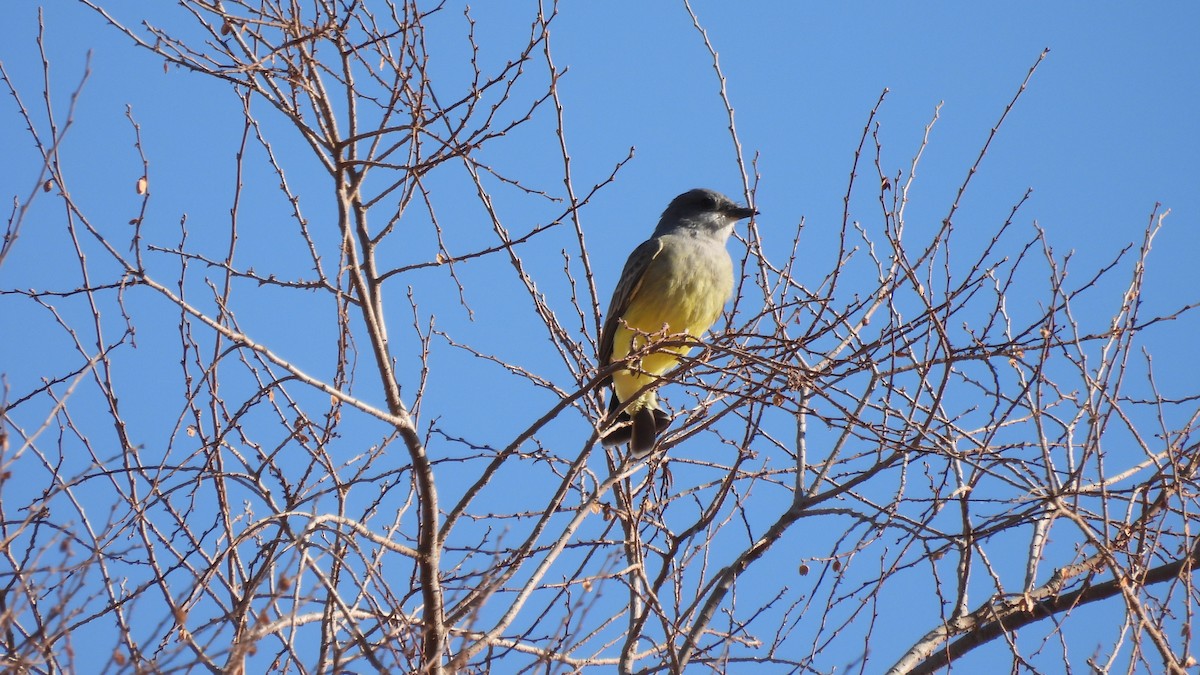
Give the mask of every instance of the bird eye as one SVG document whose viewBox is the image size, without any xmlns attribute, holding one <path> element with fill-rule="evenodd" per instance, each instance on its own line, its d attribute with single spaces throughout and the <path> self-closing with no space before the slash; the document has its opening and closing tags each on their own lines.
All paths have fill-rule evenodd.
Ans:
<svg viewBox="0 0 1200 675">
<path fill-rule="evenodd" d="M 702 210 L 711 211 L 716 211 L 721 210 L 722 206 L 721 201 L 718 196 L 709 192 L 702 192 L 697 195 L 696 206 Z"/>
<path fill-rule="evenodd" d="M 672 207 L 681 208 L 700 213 L 707 212 L 723 212 L 729 208 L 735 206 L 729 199 L 714 191 L 703 189 L 694 189 L 677 197 L 672 203 Z"/>
</svg>

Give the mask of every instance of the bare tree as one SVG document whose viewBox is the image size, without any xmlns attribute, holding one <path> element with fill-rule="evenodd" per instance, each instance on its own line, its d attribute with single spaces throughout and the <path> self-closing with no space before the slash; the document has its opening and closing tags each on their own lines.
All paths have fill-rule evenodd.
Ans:
<svg viewBox="0 0 1200 675">
<path fill-rule="evenodd" d="M 1013 672 L 1047 667 L 1182 673 L 1196 664 L 1190 638 L 1196 604 L 1198 395 L 1160 394 L 1143 338 L 1195 309 L 1143 315 L 1143 272 L 1166 211 L 1154 209 L 1139 241 L 1078 281 L 1043 231 L 1019 226 L 1023 197 L 980 247 L 962 236 L 960 202 L 1036 64 L 986 139 L 940 223 L 910 223 L 905 216 L 925 142 L 903 171 L 889 169 L 879 119 L 887 91 L 867 116 L 847 184 L 837 250 L 800 256 L 803 221 L 788 252 L 766 250 L 753 226 L 742 240 L 741 280 L 726 320 L 664 384 L 676 423 L 649 465 L 595 443 L 605 410 L 594 346 L 603 311 L 585 236 L 588 202 L 615 182 L 630 153 L 592 186 L 577 189 L 551 45 L 557 6 L 542 7 L 504 57 L 489 57 L 470 14 L 456 19 L 441 4 L 182 0 L 179 27 L 129 23 L 94 0 L 81 2 L 164 65 L 223 82 L 242 117 L 227 221 L 166 225 L 152 198 L 158 177 L 190 168 L 157 156 L 130 112 L 128 129 L 142 170 L 130 186 L 137 213 L 127 224 L 108 222 L 71 189 L 86 168 L 63 158 L 75 112 L 50 106 L 54 78 L 43 50 L 44 104 L 0 70 L 42 160 L 9 217 L 0 266 L 16 257 L 35 200 L 53 200 L 71 267 L 56 286 L 5 285 L 2 311 L 36 312 L 66 340 L 40 385 L 5 392 L 0 482 L 3 552 L 0 630 L 11 670 L 49 672 L 94 668 L 96 644 L 111 648 L 106 669 L 235 671 L 572 672 L 593 667 L 624 672 L 738 671 L 742 663 L 773 664 L 785 672 L 934 672 L 985 646 L 990 660 L 1007 653 Z M 696 31 L 710 52 L 748 201 L 754 195 L 716 50 L 693 12 Z M 460 58 L 444 69 L 429 24 L 461 20 Z M 128 404 L 147 370 L 172 393 L 153 408 Z M 1066 648 L 1075 618 L 1090 607 L 1095 654 Z M 924 636 L 899 649 L 887 634 L 918 624 Z M 288 321 L 258 318 L 274 305 Z M 519 399 L 525 419 L 502 412 Z"/>
</svg>

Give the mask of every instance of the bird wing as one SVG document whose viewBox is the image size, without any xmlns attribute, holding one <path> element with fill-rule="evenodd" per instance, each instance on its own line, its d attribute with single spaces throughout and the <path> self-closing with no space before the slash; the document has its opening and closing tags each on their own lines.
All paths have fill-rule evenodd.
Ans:
<svg viewBox="0 0 1200 675">
<path fill-rule="evenodd" d="M 660 238 L 655 237 L 644 242 L 631 253 L 625 265 L 613 295 L 601 334 L 599 349 L 599 362 L 602 367 L 608 365 L 613 352 L 613 344 L 619 323 L 631 301 L 640 289 L 646 270 L 663 249 L 663 243 Z"/>
</svg>

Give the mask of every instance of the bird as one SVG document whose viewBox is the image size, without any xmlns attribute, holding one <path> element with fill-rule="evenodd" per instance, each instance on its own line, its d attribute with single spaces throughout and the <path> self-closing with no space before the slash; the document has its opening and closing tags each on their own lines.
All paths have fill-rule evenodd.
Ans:
<svg viewBox="0 0 1200 675">
<path fill-rule="evenodd" d="M 684 334 L 697 338 L 710 329 L 733 294 L 733 266 L 726 244 L 737 222 L 758 214 L 754 208 L 743 207 L 721 193 L 708 189 L 692 189 L 674 198 L 665 209 L 651 237 L 633 250 L 626 262 L 611 299 L 599 341 L 599 361 L 601 368 L 625 361 L 630 353 L 640 351 L 657 337 Z M 601 431 L 601 443 L 609 447 L 629 442 L 631 459 L 643 459 L 652 453 L 660 435 L 670 423 L 670 415 L 659 408 L 655 387 L 663 374 L 675 367 L 681 357 L 690 353 L 693 347 L 675 344 L 654 349 L 626 367 L 617 369 L 600 384 L 613 386 L 608 419 Z"/>
</svg>

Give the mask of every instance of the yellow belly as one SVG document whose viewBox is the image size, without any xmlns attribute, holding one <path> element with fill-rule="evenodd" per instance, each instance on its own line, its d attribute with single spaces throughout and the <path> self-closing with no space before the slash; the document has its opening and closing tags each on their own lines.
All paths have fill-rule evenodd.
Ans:
<svg viewBox="0 0 1200 675">
<path fill-rule="evenodd" d="M 646 335 L 683 333 L 697 337 L 709 329 L 720 314 L 732 291 L 732 265 L 724 247 L 695 248 L 684 241 L 681 246 L 666 246 L 647 270 L 640 287 L 623 314 L 623 323 L 615 331 L 611 361 L 615 362 L 646 345 L 649 339 Z M 680 355 L 686 355 L 693 350 L 680 345 L 657 350 L 641 358 L 634 368 L 613 373 L 613 383 L 618 399 L 625 402 L 636 396 L 638 392 L 678 364 Z M 649 390 L 630 405 L 627 411 L 632 412 L 645 407 L 656 408 L 657 401 L 653 390 Z"/>
</svg>

